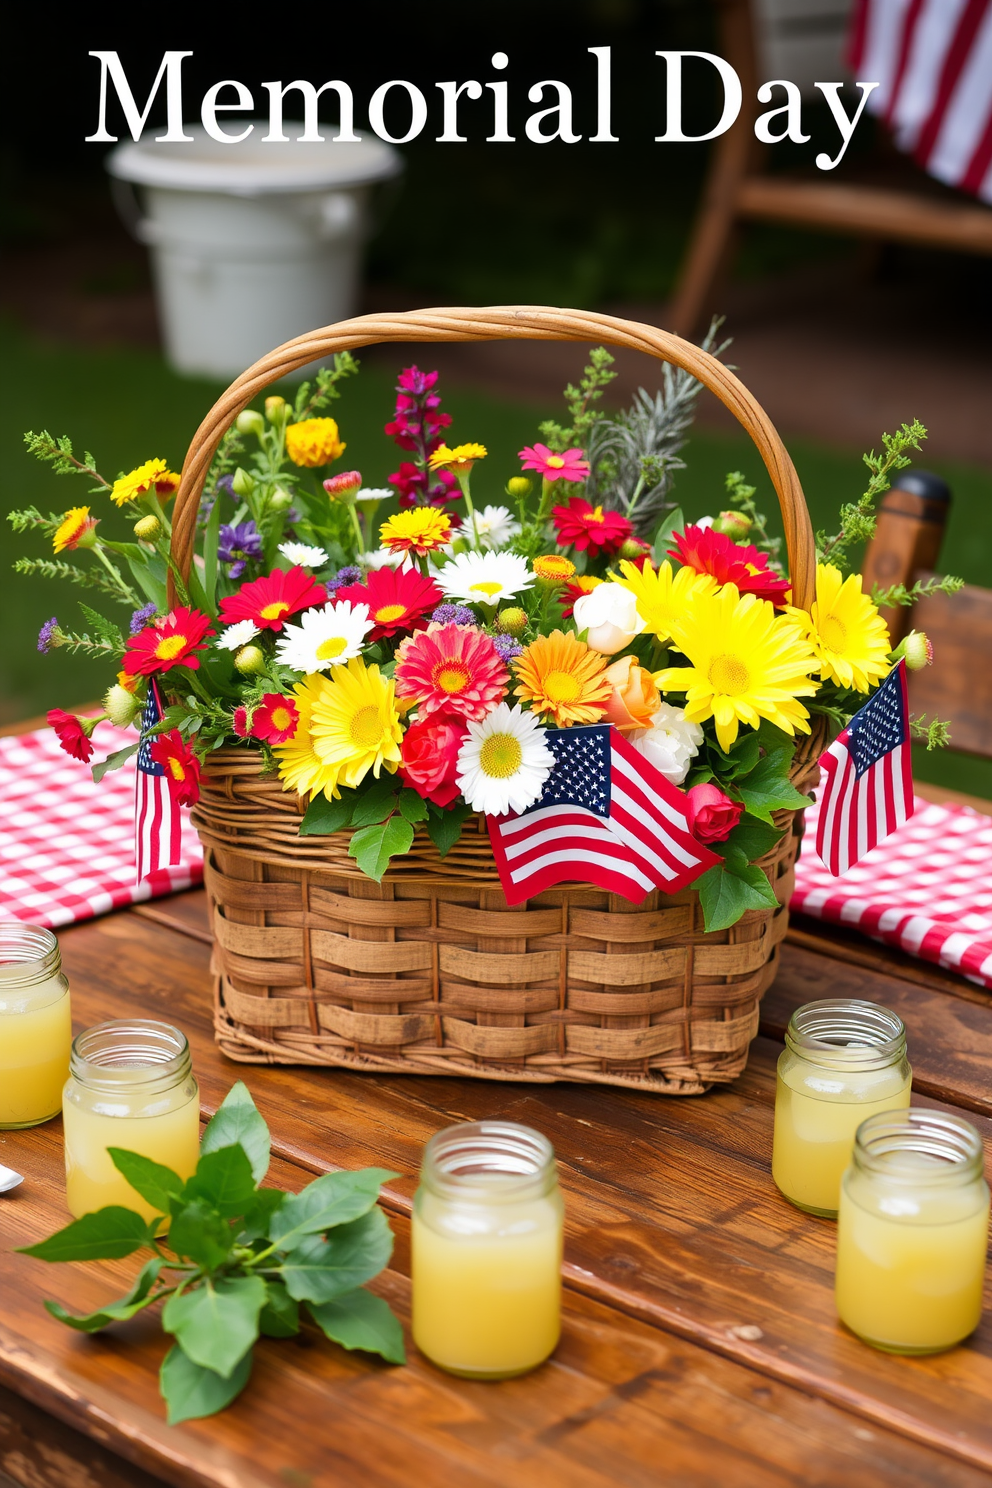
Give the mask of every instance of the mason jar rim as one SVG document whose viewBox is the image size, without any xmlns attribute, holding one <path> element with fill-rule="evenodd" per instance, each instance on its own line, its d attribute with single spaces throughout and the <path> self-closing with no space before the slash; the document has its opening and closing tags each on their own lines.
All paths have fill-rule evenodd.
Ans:
<svg viewBox="0 0 992 1488">
<path fill-rule="evenodd" d="M 28 986 L 48 979 L 61 970 L 61 954 L 56 936 L 49 928 L 20 921 L 0 921 L 0 981 L 7 988 Z"/>
<path fill-rule="evenodd" d="M 984 1147 L 981 1136 L 973 1124 L 956 1114 L 919 1107 L 910 1108 L 878 1112 L 861 1123 L 856 1132 L 853 1153 L 853 1165 L 867 1173 L 916 1187 L 947 1186 L 967 1183 L 984 1176 Z M 911 1155 L 921 1155 L 938 1161 L 922 1167 Z"/>
<path fill-rule="evenodd" d="M 73 1040 L 70 1056 L 70 1076 L 87 1088 L 107 1092 L 138 1089 L 150 1093 L 171 1088 L 188 1077 L 192 1068 L 191 1053 L 186 1036 L 174 1025 L 147 1019 L 116 1019 L 103 1022 L 83 1031 Z"/>
<path fill-rule="evenodd" d="M 842 1071 L 876 1070 L 898 1062 L 906 1055 L 906 1030 L 902 1019 L 889 1008 L 863 1000 L 832 998 L 815 1000 L 796 1009 L 790 1018 L 785 1041 L 791 1051 L 811 1064 Z"/>
<path fill-rule="evenodd" d="M 548 1139 L 535 1129 L 511 1122 L 486 1120 L 452 1125 L 436 1133 L 425 1146 L 421 1175 L 426 1186 L 440 1196 L 482 1202 L 498 1197 L 502 1201 L 530 1198 L 549 1191 L 558 1179 L 554 1150 Z M 498 1177 L 498 1186 L 493 1183 L 494 1174 Z"/>
</svg>

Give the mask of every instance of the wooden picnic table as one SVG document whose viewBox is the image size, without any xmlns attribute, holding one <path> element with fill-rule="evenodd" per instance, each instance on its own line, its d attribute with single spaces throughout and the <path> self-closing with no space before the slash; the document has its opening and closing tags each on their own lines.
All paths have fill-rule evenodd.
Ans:
<svg viewBox="0 0 992 1488">
<path fill-rule="evenodd" d="M 235 1066 L 213 1045 L 206 896 L 194 891 L 75 926 L 59 933 L 77 1028 L 126 1014 L 168 1019 L 188 1033 L 206 1120 L 235 1079 L 244 1078 L 273 1133 L 272 1183 L 294 1190 L 328 1169 L 376 1164 L 402 1172 L 382 1197 L 398 1241 L 391 1266 L 374 1285 L 409 1325 L 408 1219 L 423 1144 L 449 1122 L 499 1116 L 535 1126 L 555 1143 L 566 1206 L 564 1333 L 554 1357 L 532 1376 L 493 1385 L 454 1379 L 428 1364 L 408 1340 L 409 1363 L 397 1368 L 332 1346 L 308 1324 L 298 1339 L 260 1342 L 251 1383 L 231 1408 L 216 1417 L 167 1428 L 156 1378 L 168 1341 L 147 1313 L 94 1338 L 72 1333 L 42 1309 L 45 1297 L 85 1311 L 122 1292 L 135 1261 L 56 1267 L 11 1252 L 66 1223 L 61 1122 L 0 1135 L 0 1161 L 27 1175 L 22 1186 L 0 1199 L 0 1472 L 25 1488 L 120 1488 L 159 1483 L 215 1488 L 323 1488 L 327 1485 L 467 1484 L 581 1488 L 650 1484 L 796 1485 L 978 1485 L 992 1473 L 992 1310 L 968 1343 L 944 1355 L 912 1360 L 872 1351 L 838 1324 L 833 1303 L 834 1223 L 800 1213 L 778 1195 L 770 1176 L 775 1065 L 789 1014 L 798 1004 L 827 995 L 864 997 L 896 1009 L 907 1023 L 917 1102 L 959 1108 L 992 1138 L 992 1012 L 989 995 L 958 977 L 808 921 L 791 930 L 744 1076 L 702 1097 L 674 1099 L 604 1087 L 357 1074 L 324 1068 Z"/>
</svg>

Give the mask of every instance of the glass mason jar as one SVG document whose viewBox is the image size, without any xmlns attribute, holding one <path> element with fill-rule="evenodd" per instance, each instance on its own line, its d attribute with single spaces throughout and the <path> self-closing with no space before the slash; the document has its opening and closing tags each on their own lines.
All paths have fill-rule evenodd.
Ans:
<svg viewBox="0 0 992 1488">
<path fill-rule="evenodd" d="M 455 1374 L 478 1379 L 498 1379 L 526 1373 L 544 1361 L 556 1347 L 560 1335 L 561 1269 L 564 1209 L 552 1146 L 543 1135 L 527 1127 L 503 1122 L 486 1121 L 452 1126 L 436 1134 L 426 1146 L 412 1222 L 412 1332 L 418 1348 L 438 1366 Z"/>
<path fill-rule="evenodd" d="M 836 1304 L 842 1322 L 866 1342 L 888 1352 L 923 1355 L 948 1349 L 972 1333 L 980 1320 L 987 1249 L 990 1196 L 983 1174 L 983 1143 L 975 1127 L 958 1115 L 915 1107 L 903 1112 L 879 1113 L 859 1126 L 850 1166 L 843 1178 L 838 1225 Z"/>
<path fill-rule="evenodd" d="M 106 1021 L 79 1034 L 71 1046 L 70 1075 L 63 1094 L 64 1136 L 68 1209 L 76 1217 L 112 1204 L 132 1208 L 149 1220 L 155 1212 L 115 1168 L 106 1148 L 115 1147 L 135 1151 L 188 1179 L 196 1169 L 199 1152 L 199 1114 L 198 1085 L 192 1073 L 190 1049 L 185 1035 L 171 1025 L 150 1020 L 131 1019 Z"/>
<path fill-rule="evenodd" d="M 69 982 L 62 971 L 60 951 L 55 935 L 47 929 L 18 922 L 0 924 L 0 1128 L 22 1128 L 39 1124 L 60 1114 L 62 1088 L 68 1076 L 71 1035 Z"/>
<path fill-rule="evenodd" d="M 856 1132 L 861 1123 L 876 1112 L 909 1107 L 912 1072 L 907 1059 L 905 1028 L 900 1017 L 882 1006 L 852 999 L 823 999 L 806 1004 L 793 1013 L 786 1034 L 786 1047 L 778 1061 L 773 1145 L 772 1176 L 781 1193 L 801 1210 L 833 1218 L 838 1212 L 841 1178 L 849 1162 Z"/>
</svg>

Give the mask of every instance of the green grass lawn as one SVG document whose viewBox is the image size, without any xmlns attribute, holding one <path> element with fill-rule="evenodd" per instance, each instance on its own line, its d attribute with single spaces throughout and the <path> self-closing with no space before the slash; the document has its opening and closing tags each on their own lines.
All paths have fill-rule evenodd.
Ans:
<svg viewBox="0 0 992 1488">
<path fill-rule="evenodd" d="M 221 389 L 219 384 L 177 377 L 154 353 L 127 348 L 102 351 L 36 342 L 8 325 L 0 329 L 0 355 L 5 371 L 0 426 L 3 512 L 32 503 L 47 511 L 88 503 L 105 522 L 104 531 L 126 535 L 127 523 L 102 495 L 89 496 L 84 480 L 57 477 L 25 454 L 21 436 L 27 428 L 71 436 L 78 451 L 91 450 L 108 479 L 153 456 L 162 456 L 178 469 L 195 428 Z M 73 707 L 99 696 L 110 680 L 106 665 L 56 652 L 43 657 L 35 649 L 39 626 L 55 613 L 68 625 L 83 627 L 76 602 L 87 590 L 11 574 L 0 586 L 0 723 L 31 717 L 53 706 Z M 519 469 L 515 451 L 535 438 L 539 420 L 560 411 L 500 401 L 449 384 L 441 388 L 445 406 L 453 415 L 452 440 L 482 440 L 491 452 L 474 476 L 474 494 L 481 503 L 500 500 L 505 479 Z M 376 368 L 345 384 L 342 398 L 333 408 L 348 446 L 346 464 L 360 468 L 367 484 L 383 484 L 399 454 L 381 430 L 392 411 L 392 377 Z M 989 473 L 961 465 L 939 465 L 955 496 L 943 556 L 943 568 L 979 585 L 992 585 L 992 519 L 989 514 Z M 686 513 L 697 516 L 720 509 L 724 473 L 739 468 L 757 486 L 770 511 L 776 502 L 761 462 L 746 436 L 696 432 L 684 452 L 688 468 L 678 476 L 676 494 Z M 816 526 L 834 526 L 839 504 L 860 494 L 864 475 L 859 453 L 798 440 L 789 442 Z M 917 776 L 992 799 L 992 763 L 949 753 L 928 756 L 918 752 Z M 0 540 L 5 569 L 20 553 L 46 554 L 42 540 L 14 535 L 5 522 Z M 576 376 L 581 370 L 581 354 L 576 350 Z"/>
</svg>

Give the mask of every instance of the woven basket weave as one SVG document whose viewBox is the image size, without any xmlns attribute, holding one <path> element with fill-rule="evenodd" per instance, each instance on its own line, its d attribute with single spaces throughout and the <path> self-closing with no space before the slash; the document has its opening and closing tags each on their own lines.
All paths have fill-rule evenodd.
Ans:
<svg viewBox="0 0 992 1488">
<path fill-rule="evenodd" d="M 348 858 L 349 832 L 302 838 L 297 833 L 306 803 L 263 774 L 257 751 L 242 747 L 217 750 L 208 759 L 193 820 L 205 848 L 205 878 L 214 930 L 215 1024 L 219 1046 L 232 1058 L 248 1062 L 327 1064 L 361 1070 L 460 1075 L 539 1082 L 563 1079 L 631 1086 L 671 1094 L 693 1094 L 740 1074 L 757 1027 L 759 998 L 775 976 L 778 945 L 785 933 L 802 817 L 786 811 L 774 818 L 786 835 L 759 864 L 774 887 L 779 908 L 748 913 L 731 929 L 705 934 L 696 892 L 653 893 L 639 906 L 587 885 L 557 887 L 513 908 L 506 906 L 482 817 L 470 818 L 458 844 L 442 862 L 428 834 L 418 829 L 412 849 L 376 885 Z M 585 312 L 509 307 L 359 317 L 279 347 L 235 381 L 196 433 L 185 463 L 173 524 L 173 555 L 180 573 L 189 573 L 201 487 L 216 447 L 229 424 L 268 383 L 322 356 L 379 341 L 561 339 L 632 347 L 688 369 L 723 401 L 754 440 L 778 494 L 784 521 L 795 604 L 809 606 L 815 573 L 812 532 L 798 477 L 774 427 L 740 382 L 712 355 L 652 327 Z M 791 776 L 800 792 L 813 787 L 824 736 L 816 725 L 797 750 Z"/>
</svg>

